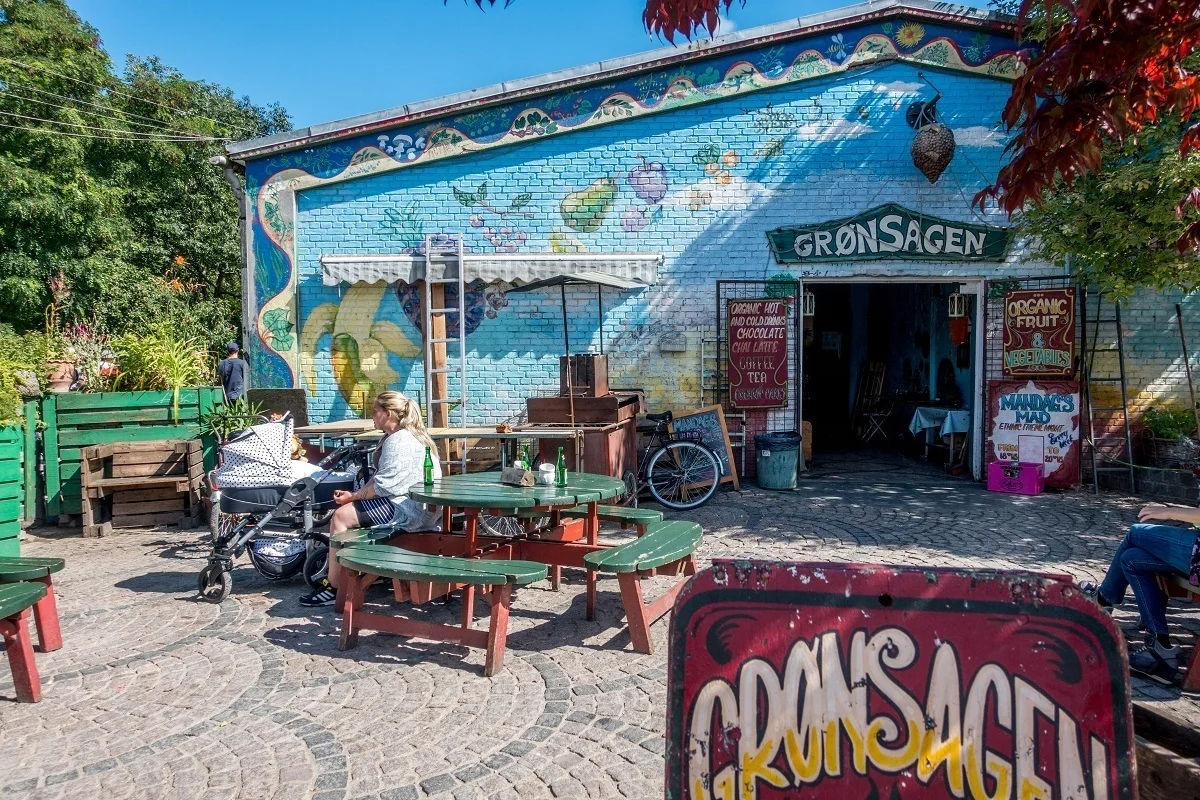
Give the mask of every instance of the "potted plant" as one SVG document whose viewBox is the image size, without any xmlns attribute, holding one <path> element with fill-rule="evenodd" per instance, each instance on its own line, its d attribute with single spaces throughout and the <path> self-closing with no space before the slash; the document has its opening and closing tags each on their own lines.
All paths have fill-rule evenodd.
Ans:
<svg viewBox="0 0 1200 800">
<path fill-rule="evenodd" d="M 61 271 L 48 282 L 52 301 L 47 307 L 45 313 L 46 358 L 44 369 L 48 382 L 50 392 L 60 393 L 69 391 L 75 380 L 75 371 L 76 361 L 67 341 L 60 331 L 60 316 L 71 296 L 71 288 Z"/>
<path fill-rule="evenodd" d="M 172 392 L 173 419 L 178 422 L 180 390 L 186 387 L 209 386 L 213 383 L 213 365 L 200 343 L 179 335 L 165 324 L 156 324 L 139 333 L 122 335 L 112 342 L 112 349 L 115 353 L 119 370 L 113 381 L 117 389 L 126 391 L 167 390 Z"/>
<path fill-rule="evenodd" d="M 1185 408 L 1175 408 L 1155 407 L 1147 410 L 1142 417 L 1146 435 L 1145 453 L 1149 466 L 1171 469 L 1189 469 L 1200 466 L 1200 444 L 1191 435 L 1195 428 L 1195 418 L 1191 409 Z"/>
</svg>

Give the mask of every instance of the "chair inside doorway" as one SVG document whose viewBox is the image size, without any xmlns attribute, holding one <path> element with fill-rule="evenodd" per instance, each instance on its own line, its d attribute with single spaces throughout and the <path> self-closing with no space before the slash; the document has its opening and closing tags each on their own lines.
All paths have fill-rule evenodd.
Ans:
<svg viewBox="0 0 1200 800">
<path fill-rule="evenodd" d="M 970 410 L 975 392 L 974 330 L 967 326 L 967 338 L 951 326 L 949 297 L 960 290 L 958 283 L 888 281 L 876 283 L 805 283 L 805 289 L 815 295 L 815 316 L 806 321 L 803 383 L 805 419 L 812 423 L 815 457 L 866 448 L 925 458 L 929 443 L 933 461 L 962 461 L 965 444 L 961 426 L 947 439 L 941 429 L 912 433 L 913 421 L 931 418 L 934 414 L 918 414 L 918 409 Z M 968 314 L 973 312 L 975 297 L 970 297 Z"/>
</svg>

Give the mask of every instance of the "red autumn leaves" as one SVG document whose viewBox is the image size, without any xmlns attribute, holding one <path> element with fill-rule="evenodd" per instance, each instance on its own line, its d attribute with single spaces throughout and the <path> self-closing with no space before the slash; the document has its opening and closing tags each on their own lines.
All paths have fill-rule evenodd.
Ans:
<svg viewBox="0 0 1200 800">
<path fill-rule="evenodd" d="M 1027 51 L 1020 54 L 1027 71 L 1015 82 L 1001 119 L 1017 131 L 1009 146 L 1012 158 L 1000 171 L 995 184 L 976 195 L 975 202 L 995 201 L 1010 214 L 1030 202 L 1036 203 L 1059 175 L 1069 184 L 1080 175 L 1100 169 L 1104 142 L 1122 143 L 1173 113 L 1188 124 L 1200 106 L 1200 82 L 1183 60 L 1200 48 L 1200 0 L 1079 0 L 1075 2 L 1050 1 L 1044 13 L 1062 20 L 1035 56 Z M 1192 222 L 1176 245 L 1182 253 L 1200 244 L 1200 222 Z M 1200 128 L 1191 122 L 1178 148 L 1183 156 L 1200 146 Z M 1200 186 L 1181 199 L 1177 212 L 1181 217 L 1188 206 L 1200 207 Z M 1019 13 L 1023 25 L 1038 5 L 1034 0 L 1024 0 Z"/>
</svg>

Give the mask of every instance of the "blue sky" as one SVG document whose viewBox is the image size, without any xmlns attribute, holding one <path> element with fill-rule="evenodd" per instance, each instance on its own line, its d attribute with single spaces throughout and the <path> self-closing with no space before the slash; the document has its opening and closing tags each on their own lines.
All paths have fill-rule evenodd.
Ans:
<svg viewBox="0 0 1200 800">
<path fill-rule="evenodd" d="M 297 128 L 499 82 L 666 46 L 648 35 L 640 22 L 644 0 L 514 0 L 510 7 L 479 11 L 471 0 L 387 0 L 368 3 L 357 0 L 207 0 L 201 3 L 172 0 L 67 0 L 80 16 L 99 30 L 106 49 L 119 67 L 127 53 L 158 57 L 191 78 L 221 83 L 261 104 L 277 102 L 286 108 Z M 849 5 L 851 0 L 748 0 L 744 8 L 735 0 L 723 33 Z"/>
</svg>

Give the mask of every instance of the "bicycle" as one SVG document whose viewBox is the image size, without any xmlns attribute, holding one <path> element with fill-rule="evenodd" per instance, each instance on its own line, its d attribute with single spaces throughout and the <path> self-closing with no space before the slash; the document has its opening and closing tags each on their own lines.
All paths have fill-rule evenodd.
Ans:
<svg viewBox="0 0 1200 800">
<path fill-rule="evenodd" d="M 626 473 L 627 502 L 635 501 L 643 489 L 647 489 L 657 502 L 672 510 L 689 510 L 703 505 L 715 494 L 723 473 L 719 458 L 710 448 L 693 438 L 678 438 L 671 432 L 672 412 L 668 411 L 660 414 L 645 414 L 645 421 L 654 425 L 639 424 L 637 431 L 650 437 L 646 447 L 641 450 L 637 473 Z"/>
</svg>

